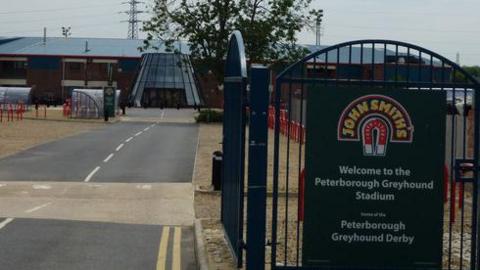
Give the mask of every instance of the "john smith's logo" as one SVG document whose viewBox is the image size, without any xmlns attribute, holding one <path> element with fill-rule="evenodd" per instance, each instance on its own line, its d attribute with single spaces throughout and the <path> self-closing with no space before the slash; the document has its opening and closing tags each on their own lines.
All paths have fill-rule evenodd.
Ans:
<svg viewBox="0 0 480 270">
<path fill-rule="evenodd" d="M 410 116 L 403 106 L 393 98 L 381 95 L 368 95 L 359 98 L 350 103 L 343 111 L 339 119 L 337 135 L 339 141 L 349 141 L 362 142 L 363 146 L 363 154 L 366 156 L 385 156 L 387 151 L 387 147 L 389 143 L 411 143 L 413 139 L 413 134 L 414 128 L 412 124 Z"/>
</svg>

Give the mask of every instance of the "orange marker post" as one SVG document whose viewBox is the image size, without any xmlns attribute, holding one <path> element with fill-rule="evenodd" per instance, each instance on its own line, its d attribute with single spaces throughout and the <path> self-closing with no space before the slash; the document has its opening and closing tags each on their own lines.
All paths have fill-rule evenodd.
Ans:
<svg viewBox="0 0 480 270">
<path fill-rule="evenodd" d="M 8 115 L 8 121 L 14 121 L 13 111 L 13 107 L 12 104 L 9 104 Z"/>
</svg>

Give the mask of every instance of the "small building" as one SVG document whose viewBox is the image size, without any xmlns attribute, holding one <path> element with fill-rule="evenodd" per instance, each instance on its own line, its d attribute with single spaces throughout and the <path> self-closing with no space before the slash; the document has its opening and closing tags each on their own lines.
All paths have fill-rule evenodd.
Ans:
<svg viewBox="0 0 480 270">
<path fill-rule="evenodd" d="M 142 44 L 142 40 L 107 39 L 89 38 L 21 37 L 23 38 L 0 38 L 0 86 L 33 87 L 32 100 L 48 103 L 60 104 L 70 97 L 73 89 L 78 88 L 101 88 L 108 85 L 110 80 L 113 86 L 128 92 L 136 75 L 141 55 L 137 48 Z"/>
</svg>

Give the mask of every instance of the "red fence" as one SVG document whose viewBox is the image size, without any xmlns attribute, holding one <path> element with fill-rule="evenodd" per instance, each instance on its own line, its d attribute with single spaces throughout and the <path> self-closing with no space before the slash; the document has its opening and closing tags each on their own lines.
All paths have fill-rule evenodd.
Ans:
<svg viewBox="0 0 480 270">
<path fill-rule="evenodd" d="M 6 120 L 6 122 L 10 122 L 15 120 L 16 119 L 18 121 L 23 120 L 25 111 L 26 111 L 26 107 L 24 104 L 18 103 L 20 104 L 3 104 L 0 108 L 0 122 L 4 122 L 4 120 Z M 6 119 L 3 118 L 5 118 L 6 115 Z"/>
<path fill-rule="evenodd" d="M 63 105 L 63 116 L 66 117 L 70 117 L 72 113 L 71 100 L 69 99 L 67 99 L 65 103 Z"/>
<path fill-rule="evenodd" d="M 289 120 L 288 113 L 287 109 L 280 109 L 280 131 L 282 135 L 287 136 L 291 139 L 301 144 L 305 144 L 305 138 L 306 130 L 305 126 L 293 120 Z M 275 129 L 275 110 L 273 106 L 269 106 L 268 124 L 269 129 Z"/>
</svg>

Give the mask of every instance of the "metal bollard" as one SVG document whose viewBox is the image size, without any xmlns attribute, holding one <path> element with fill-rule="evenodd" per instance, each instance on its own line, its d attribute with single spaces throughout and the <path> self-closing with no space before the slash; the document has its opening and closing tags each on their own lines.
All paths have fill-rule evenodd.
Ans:
<svg viewBox="0 0 480 270">
<path fill-rule="evenodd" d="M 222 173 L 223 153 L 220 151 L 216 151 L 213 153 L 212 160 L 212 184 L 214 188 L 214 190 L 221 190 L 222 180 Z"/>
</svg>

